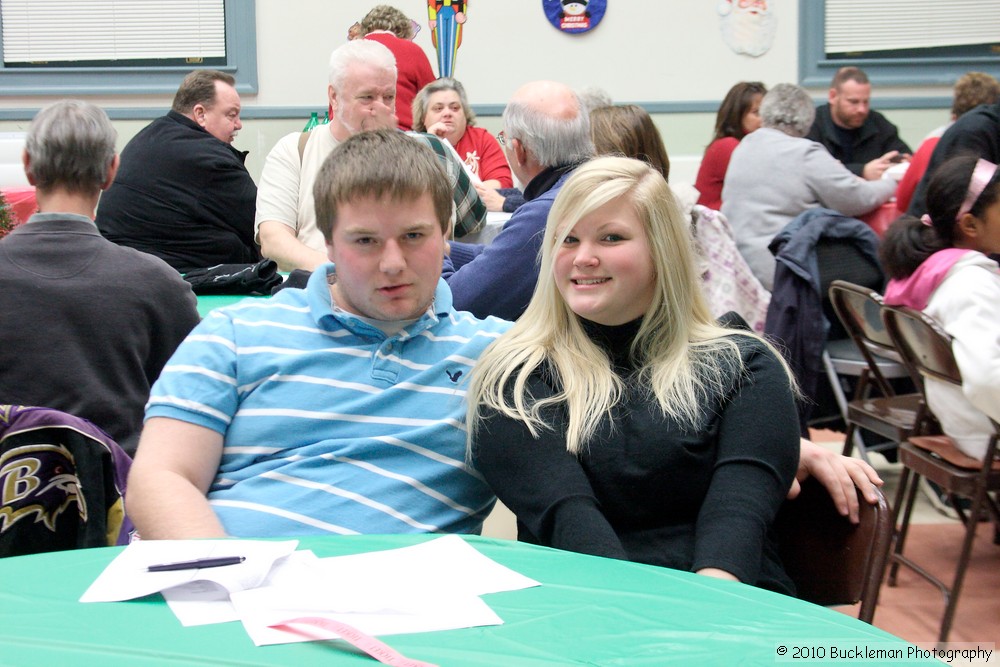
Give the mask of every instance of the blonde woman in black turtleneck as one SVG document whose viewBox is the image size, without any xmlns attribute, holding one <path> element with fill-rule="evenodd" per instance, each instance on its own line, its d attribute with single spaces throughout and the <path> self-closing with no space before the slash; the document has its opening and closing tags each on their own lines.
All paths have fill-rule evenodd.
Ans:
<svg viewBox="0 0 1000 667">
<path fill-rule="evenodd" d="M 662 176 L 640 160 L 612 157 L 595 159 L 576 170 L 557 197 L 546 226 L 538 284 L 528 308 L 512 329 L 486 350 L 474 370 L 468 395 L 470 448 L 473 459 L 501 500 L 518 516 L 519 539 L 548 546 L 686 570 L 790 593 L 793 587 L 776 556 L 768 529 L 795 476 L 800 451 L 792 378 L 774 348 L 750 332 L 720 326 L 710 314 L 701 293 L 687 226 Z"/>
</svg>

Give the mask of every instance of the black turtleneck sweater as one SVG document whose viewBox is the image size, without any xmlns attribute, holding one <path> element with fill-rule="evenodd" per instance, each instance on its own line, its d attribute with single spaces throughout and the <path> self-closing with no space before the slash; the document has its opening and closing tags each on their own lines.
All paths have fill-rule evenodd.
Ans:
<svg viewBox="0 0 1000 667">
<path fill-rule="evenodd" d="M 578 457 L 567 452 L 564 435 L 568 415 L 561 406 L 542 411 L 551 428 L 535 439 L 521 421 L 490 413 L 473 441 L 476 463 L 502 502 L 517 515 L 519 540 L 562 549 L 692 571 L 712 566 L 729 572 L 744 582 L 790 594 L 794 588 L 781 566 L 768 530 L 796 472 L 799 448 L 796 411 L 785 373 L 774 355 L 755 338 L 736 336 L 746 371 L 730 373 L 721 389 L 711 392 L 697 429 L 686 428 L 661 413 L 654 397 L 638 381 L 629 347 L 640 326 L 638 321 L 612 328 L 585 321 L 586 332 L 609 355 L 609 362 L 627 384 L 627 394 Z M 557 385 L 550 373 L 538 370 L 527 387 L 537 399 L 553 394 Z"/>
</svg>

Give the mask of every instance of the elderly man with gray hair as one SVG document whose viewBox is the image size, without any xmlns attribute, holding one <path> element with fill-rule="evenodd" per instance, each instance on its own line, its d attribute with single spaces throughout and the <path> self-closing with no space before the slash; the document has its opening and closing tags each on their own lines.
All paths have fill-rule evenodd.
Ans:
<svg viewBox="0 0 1000 667">
<path fill-rule="evenodd" d="M 328 101 L 333 113 L 328 124 L 319 125 L 308 132 L 295 132 L 280 139 L 266 158 L 261 177 L 256 202 L 255 232 L 264 256 L 276 261 L 283 270 L 313 270 L 326 262 L 325 242 L 317 224 L 313 195 L 313 185 L 322 164 L 338 145 L 351 136 L 364 131 L 395 128 L 397 124 L 396 110 L 397 66 L 392 51 L 376 41 L 354 40 L 333 50 L 329 63 Z M 430 146 L 441 162 L 453 191 L 455 214 L 454 234 L 459 237 L 479 230 L 486 220 L 486 209 L 458 158 L 437 136 L 410 132 L 411 137 Z"/>
<path fill-rule="evenodd" d="M 525 203 L 516 210 L 489 246 L 452 242 L 450 257 L 443 274 L 452 290 L 456 309 L 469 311 L 480 317 L 495 316 L 514 321 L 524 312 L 537 283 L 539 250 L 547 218 L 556 195 L 575 168 L 593 154 L 588 110 L 582 105 L 579 96 L 565 84 L 549 81 L 536 81 L 523 86 L 514 93 L 503 114 L 504 129 L 498 136 L 515 177 L 524 185 Z"/>
<path fill-rule="evenodd" d="M 129 452 L 135 451 L 149 389 L 178 345 L 199 320 L 194 293 L 178 273 L 160 258 L 104 240 L 93 220 L 100 193 L 112 184 L 120 162 L 115 152 L 116 133 L 103 110 L 87 102 L 66 100 L 49 105 L 37 113 L 28 131 L 23 159 L 27 180 L 36 187 L 38 211 L 0 242 L 0 398 L 4 403 L 51 407 L 94 422 Z"/>
<path fill-rule="evenodd" d="M 722 211 L 732 226 L 739 249 L 755 275 L 768 290 L 773 289 L 775 260 L 768 248 L 770 241 L 791 220 L 807 209 L 822 207 L 836 210 L 848 216 L 862 215 L 890 200 L 897 185 L 893 180 L 865 181 L 851 172 L 820 144 L 805 138 L 815 117 L 815 107 L 806 90 L 792 84 L 777 84 L 764 96 L 760 109 L 762 127 L 744 138 L 733 152 L 722 191 Z"/>
</svg>

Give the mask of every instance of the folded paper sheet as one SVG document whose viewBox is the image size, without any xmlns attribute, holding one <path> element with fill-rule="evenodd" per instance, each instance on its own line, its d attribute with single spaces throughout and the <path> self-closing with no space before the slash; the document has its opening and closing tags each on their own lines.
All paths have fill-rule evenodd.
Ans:
<svg viewBox="0 0 1000 667">
<path fill-rule="evenodd" d="M 276 560 L 293 552 L 298 545 L 298 541 L 222 540 L 153 540 L 132 542 L 115 558 L 80 598 L 80 602 L 107 602 L 128 600 L 163 591 L 173 587 L 197 581 L 213 582 L 229 592 L 257 587 L 266 579 Z M 147 572 L 147 566 L 206 558 L 215 558 L 241 555 L 246 560 L 238 565 L 201 569 L 192 569 L 163 572 Z"/>
<path fill-rule="evenodd" d="M 236 610 L 231 601 L 229 591 L 209 581 L 196 581 L 162 591 L 162 595 L 177 618 L 185 627 L 237 621 L 240 620 Z M 304 566 L 318 559 L 312 551 L 297 551 L 277 560 L 261 586 L 279 586 L 285 581 L 296 578 Z"/>
</svg>

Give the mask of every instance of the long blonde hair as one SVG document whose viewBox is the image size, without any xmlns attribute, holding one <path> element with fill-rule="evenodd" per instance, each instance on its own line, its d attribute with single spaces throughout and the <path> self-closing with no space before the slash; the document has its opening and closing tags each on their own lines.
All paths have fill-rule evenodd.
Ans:
<svg viewBox="0 0 1000 667">
<path fill-rule="evenodd" d="M 706 399 L 725 385 L 733 370 L 742 372 L 742 360 L 733 335 L 753 336 L 748 332 L 719 327 L 702 296 L 689 227 L 663 177 L 646 163 L 630 158 L 601 157 L 584 164 L 569 178 L 557 196 L 549 216 L 542 245 L 539 278 L 529 306 L 510 330 L 487 348 L 474 367 L 467 397 L 470 448 L 483 415 L 490 410 L 524 422 L 534 436 L 549 426 L 539 415 L 547 405 L 564 404 L 568 417 L 566 449 L 577 454 L 623 395 L 623 382 L 614 371 L 608 355 L 586 334 L 579 317 L 571 311 L 554 283 L 553 266 L 555 253 L 578 220 L 607 203 L 624 197 L 631 202 L 647 236 L 656 270 L 654 295 L 632 344 L 631 355 L 639 364 L 639 381 L 648 386 L 664 415 L 693 428 L 701 423 Z M 530 377 L 538 368 L 550 371 L 558 386 L 554 394 L 546 398 L 533 397 L 526 387 Z"/>
</svg>

